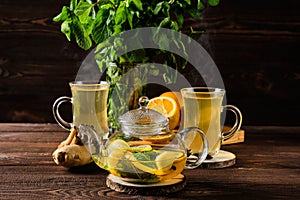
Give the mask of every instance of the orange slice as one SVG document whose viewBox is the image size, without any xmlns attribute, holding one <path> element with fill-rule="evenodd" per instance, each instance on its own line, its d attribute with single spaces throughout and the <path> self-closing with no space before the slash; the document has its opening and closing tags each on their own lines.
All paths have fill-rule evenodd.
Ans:
<svg viewBox="0 0 300 200">
<path fill-rule="evenodd" d="M 152 146 L 155 144 L 168 144 L 175 136 L 175 134 L 171 134 L 171 133 L 169 134 L 161 134 L 149 137 L 142 137 L 141 139 L 146 142 L 150 142 Z"/>
<path fill-rule="evenodd" d="M 160 95 L 160 96 L 165 97 L 169 97 L 175 100 L 178 106 L 178 107 L 182 108 L 183 106 L 183 99 L 181 93 L 176 91 L 167 91 L 169 92 L 165 92 Z"/>
<path fill-rule="evenodd" d="M 180 121 L 180 108 L 176 102 L 173 98 L 160 96 L 158 97 L 157 97 L 150 99 L 147 107 L 160 113 L 165 116 L 169 119 L 169 128 L 172 130 L 176 128 L 179 125 Z"/>
</svg>

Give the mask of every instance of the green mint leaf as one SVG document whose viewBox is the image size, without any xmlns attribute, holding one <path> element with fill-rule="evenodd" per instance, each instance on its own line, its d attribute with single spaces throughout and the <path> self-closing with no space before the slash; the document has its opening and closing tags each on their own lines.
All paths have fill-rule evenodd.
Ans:
<svg viewBox="0 0 300 200">
<path fill-rule="evenodd" d="M 144 49 L 138 49 L 138 50 L 130 52 L 128 52 L 126 56 L 127 56 L 127 58 L 130 63 L 137 62 L 142 62 L 146 55 L 146 53 Z"/>
<path fill-rule="evenodd" d="M 92 44 L 91 40 L 89 36 L 86 32 L 83 26 L 80 22 L 78 18 L 75 16 L 73 19 L 72 24 L 74 33 L 76 40 L 76 41 L 79 46 L 80 47 L 85 50 L 89 49 L 92 45 Z"/>
<path fill-rule="evenodd" d="M 108 47 L 112 45 L 110 43 L 106 41 L 107 42 L 102 42 L 98 44 L 96 48 L 95 53 L 98 53 L 95 55 L 100 55 L 101 51 L 108 48 Z"/>
<path fill-rule="evenodd" d="M 172 20 L 168 17 L 165 18 L 160 22 L 159 27 L 165 27 L 169 26 L 169 25 L 171 21 Z"/>
<path fill-rule="evenodd" d="M 198 19 L 202 17 L 202 15 L 199 11 L 198 9 L 194 8 L 190 9 L 187 11 L 193 18 L 194 18 Z"/>
<path fill-rule="evenodd" d="M 115 23 L 117 24 L 121 24 L 125 22 L 126 20 L 126 9 L 125 2 L 121 2 L 119 6 L 116 11 L 115 16 Z"/>
<path fill-rule="evenodd" d="M 88 19 L 89 19 L 89 15 L 91 11 L 91 9 L 93 6 L 93 5 L 89 3 L 84 1 L 80 1 L 78 5 L 77 6 L 74 11 L 75 15 L 77 15 L 78 16 L 81 23 L 87 23 Z"/>
<path fill-rule="evenodd" d="M 88 35 L 90 35 L 92 33 L 94 22 L 93 24 L 93 19 L 90 18 L 90 17 L 85 21 L 87 22 L 82 23 L 84 22 L 81 22 L 87 34 Z"/>
<path fill-rule="evenodd" d="M 162 11 L 164 15 L 170 17 L 170 4 L 169 3 L 164 1 L 163 4 L 163 6 Z"/>
<path fill-rule="evenodd" d="M 71 41 L 71 32 L 70 25 L 68 21 L 64 21 L 61 25 L 61 32 L 65 34 L 68 40 Z"/>
<path fill-rule="evenodd" d="M 171 27 L 170 25 L 171 29 L 178 31 L 179 29 L 178 23 L 176 21 L 172 21 L 171 23 Z"/>
<path fill-rule="evenodd" d="M 73 11 L 75 10 L 77 4 L 77 0 L 71 0 L 70 3 L 70 10 Z"/>
<path fill-rule="evenodd" d="M 88 3 L 88 2 L 83 1 L 81 0 L 77 6 L 76 7 L 74 11 L 74 13 L 78 16 L 82 15 L 83 14 L 88 10 L 90 10 L 90 9 L 93 5 Z"/>
<path fill-rule="evenodd" d="M 130 2 L 133 2 L 138 10 L 143 10 L 142 6 L 142 2 L 139 0 L 130 0 Z"/>
<path fill-rule="evenodd" d="M 133 20 L 134 12 L 132 11 L 128 11 L 126 12 L 127 16 L 127 19 L 131 29 L 133 29 Z"/>
<path fill-rule="evenodd" d="M 200 10 L 204 9 L 204 6 L 201 0 L 198 0 L 197 9 Z"/>
<path fill-rule="evenodd" d="M 97 43 L 100 43 L 104 41 L 108 38 L 111 33 L 111 32 L 108 28 L 106 24 L 102 24 L 101 28 L 100 26 L 98 26 L 94 27 L 94 28 L 92 32 L 92 36 L 93 40 Z"/>
<path fill-rule="evenodd" d="M 164 2 L 161 2 L 157 4 L 153 12 L 154 15 L 157 15 L 160 11 L 162 8 Z"/>
<path fill-rule="evenodd" d="M 208 0 L 209 5 L 212 6 L 217 6 L 219 4 L 220 0 Z"/>
<path fill-rule="evenodd" d="M 95 19 L 93 21 L 92 37 L 94 41 L 98 44 L 102 42 L 108 38 L 111 32 L 109 30 L 106 23 L 107 19 L 109 16 L 109 10 L 103 8 L 98 11 L 98 12 Z"/>
<path fill-rule="evenodd" d="M 53 21 L 58 22 L 60 21 L 64 21 L 68 19 L 69 11 L 68 7 L 64 6 L 63 7 L 61 13 L 54 17 L 53 20 Z"/>
<path fill-rule="evenodd" d="M 134 157 L 139 161 L 150 161 L 155 160 L 155 159 L 157 155 L 156 151 L 152 150 L 152 151 L 139 152 L 133 153 Z"/>
<path fill-rule="evenodd" d="M 191 0 L 185 0 L 185 2 L 189 5 L 191 5 Z"/>
<path fill-rule="evenodd" d="M 99 11 L 97 12 L 102 12 L 100 11 L 104 9 L 105 10 L 114 9 L 114 6 L 112 4 L 108 3 L 106 4 L 101 4 L 99 7 Z"/>
<path fill-rule="evenodd" d="M 182 12 L 176 12 L 174 13 L 178 22 L 178 26 L 181 27 L 182 27 L 182 26 L 184 22 L 184 16 Z"/>
<path fill-rule="evenodd" d="M 121 32 L 122 32 L 122 25 L 118 24 L 113 27 L 114 33 L 113 34 L 115 35 Z"/>
</svg>

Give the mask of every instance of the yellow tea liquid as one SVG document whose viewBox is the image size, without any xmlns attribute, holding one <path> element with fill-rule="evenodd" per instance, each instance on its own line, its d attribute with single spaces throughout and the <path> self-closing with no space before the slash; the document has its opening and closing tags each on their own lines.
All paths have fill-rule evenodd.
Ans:
<svg viewBox="0 0 300 200">
<path fill-rule="evenodd" d="M 183 171 L 186 163 L 186 156 L 184 152 L 168 150 L 158 150 L 152 149 L 151 151 L 139 152 L 131 152 L 127 150 L 123 150 L 119 149 L 117 155 L 111 155 L 107 157 L 107 163 L 106 167 L 111 173 L 121 178 L 126 181 L 131 182 L 139 182 L 150 183 L 157 182 L 173 178 L 179 174 Z M 163 154 L 168 155 L 168 154 L 172 155 L 168 158 L 164 158 L 158 161 L 157 158 Z M 178 158 L 171 157 L 174 153 L 180 155 Z M 145 160 L 143 159 L 148 158 Z"/>
<path fill-rule="evenodd" d="M 218 96 L 216 95 L 211 97 L 207 92 L 207 94 L 191 93 L 190 95 L 188 94 L 184 95 L 184 128 L 195 126 L 203 130 L 206 135 L 208 141 L 209 151 L 209 155 L 213 157 L 213 156 L 217 154 L 220 148 L 221 144 L 220 116 L 221 112 L 221 105 L 223 96 Z M 196 134 L 187 135 L 187 139 L 186 137 L 185 140 L 189 144 L 185 144 L 192 150 L 192 153 L 198 152 L 202 146 L 202 141 L 199 135 L 195 133 Z"/>
<path fill-rule="evenodd" d="M 86 88 L 83 86 L 75 86 L 77 85 L 71 87 L 73 99 L 73 122 L 77 127 L 81 124 L 89 125 L 93 126 L 99 136 L 106 136 L 108 133 L 107 107 L 107 101 L 109 88 L 107 87 L 96 86 L 92 88 Z"/>
<path fill-rule="evenodd" d="M 153 138 L 151 143 L 148 136 L 146 140 L 137 139 L 136 137 L 128 137 L 121 133 L 110 136 L 110 141 L 105 146 L 105 148 L 100 149 L 100 155 L 96 154 L 92 155 L 94 162 L 99 166 L 107 170 L 111 173 L 125 181 L 131 182 L 154 183 L 173 178 L 183 171 L 187 160 L 185 150 L 181 148 L 182 143 L 175 143 L 171 144 L 166 141 L 163 143 L 158 143 L 158 137 Z M 160 138 L 165 139 L 166 137 Z"/>
</svg>

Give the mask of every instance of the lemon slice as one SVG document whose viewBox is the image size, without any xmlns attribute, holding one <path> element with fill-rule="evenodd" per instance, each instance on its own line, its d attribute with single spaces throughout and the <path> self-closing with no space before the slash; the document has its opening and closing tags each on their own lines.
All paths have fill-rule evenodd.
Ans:
<svg viewBox="0 0 300 200">
<path fill-rule="evenodd" d="M 182 157 L 183 157 L 184 153 L 183 152 L 173 151 L 164 151 L 158 155 L 155 160 L 156 161 L 157 169 L 160 170 L 167 170 L 171 168 L 174 161 L 179 158 Z"/>
<path fill-rule="evenodd" d="M 126 152 L 122 149 L 129 148 L 131 147 L 123 140 L 119 139 L 118 139 L 116 140 L 115 140 L 111 143 L 108 145 L 107 149 L 108 155 L 107 162 L 109 169 L 116 169 L 117 165 L 119 161 L 125 158 L 124 156 Z"/>
<path fill-rule="evenodd" d="M 132 152 L 140 152 L 147 151 L 151 151 L 152 149 L 151 145 L 141 145 L 137 146 L 133 146 L 128 148 L 122 148 L 122 150 L 126 150 Z"/>
<path fill-rule="evenodd" d="M 175 160 L 173 164 L 171 165 L 175 167 L 170 168 L 168 171 L 165 171 L 165 174 L 158 175 L 157 177 L 161 180 L 167 180 L 172 178 L 176 176 L 181 173 L 185 166 L 186 162 L 186 156 L 183 156 Z"/>
<path fill-rule="evenodd" d="M 108 145 L 107 149 L 108 153 L 109 156 L 112 152 L 116 151 L 121 150 L 121 152 L 123 148 L 130 148 L 130 147 L 127 142 L 124 142 L 126 141 L 119 139 L 117 139 L 113 141 Z"/>
<path fill-rule="evenodd" d="M 154 161 L 141 161 L 135 158 L 135 157 L 131 152 L 129 157 L 128 157 L 132 164 L 137 168 L 145 172 L 149 173 L 154 174 L 157 169 L 155 168 L 157 167 L 152 168 L 152 167 L 145 165 L 148 163 L 150 164 L 151 162 L 153 163 Z"/>
</svg>

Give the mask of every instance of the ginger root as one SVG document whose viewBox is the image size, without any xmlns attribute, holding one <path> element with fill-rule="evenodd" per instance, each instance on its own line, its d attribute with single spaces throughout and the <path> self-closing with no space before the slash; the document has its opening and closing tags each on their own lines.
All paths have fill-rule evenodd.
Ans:
<svg viewBox="0 0 300 200">
<path fill-rule="evenodd" d="M 65 140 L 59 144 L 57 149 L 53 152 L 52 156 L 56 164 L 59 165 L 69 168 L 71 167 L 82 166 L 90 163 L 93 161 L 91 156 L 89 152 L 87 150 L 81 143 L 80 139 L 77 137 L 76 130 L 75 128 L 72 128 L 69 135 L 66 140 Z"/>
</svg>

